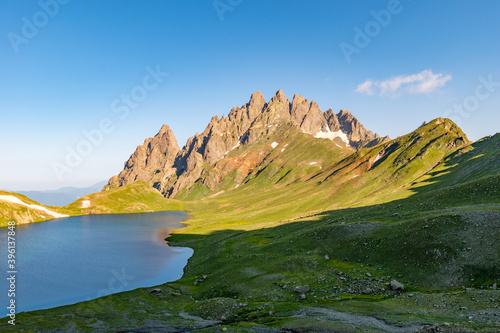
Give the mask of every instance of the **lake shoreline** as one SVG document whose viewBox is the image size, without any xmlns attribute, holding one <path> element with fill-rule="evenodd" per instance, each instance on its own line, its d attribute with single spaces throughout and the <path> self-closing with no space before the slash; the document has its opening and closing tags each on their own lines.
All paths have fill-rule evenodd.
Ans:
<svg viewBox="0 0 500 333">
<path fill-rule="evenodd" d="M 96 277 L 100 275 L 105 284 L 80 288 L 85 284 L 84 279 L 69 289 L 66 287 L 73 282 L 61 281 L 60 297 L 53 298 L 45 294 L 44 288 L 36 288 L 37 285 L 46 285 L 45 290 L 53 290 L 54 286 L 51 281 L 37 278 L 32 273 L 31 280 L 27 280 L 31 289 L 30 294 L 20 312 L 44 310 L 74 304 L 97 297 L 138 288 L 145 288 L 178 280 L 184 273 L 184 268 L 195 250 L 184 246 L 171 246 L 165 239 L 176 229 L 187 226 L 184 222 L 192 217 L 183 211 L 159 211 L 161 212 L 141 213 L 146 216 L 141 216 L 134 214 L 99 214 L 95 215 L 70 217 L 67 222 L 57 219 L 50 220 L 61 222 L 54 225 L 44 224 L 31 225 L 30 234 L 24 229 L 23 234 L 34 239 L 45 239 L 58 234 L 73 235 L 77 243 L 67 240 L 60 245 L 77 244 L 87 244 L 91 241 L 108 234 L 112 242 L 122 243 L 122 248 L 130 253 L 120 257 L 104 259 L 101 253 L 107 253 L 103 239 L 92 245 L 92 249 L 100 247 L 101 251 L 95 250 L 93 257 L 99 257 L 102 262 L 113 263 L 109 266 L 94 268 Z M 58 260 L 61 265 L 65 262 L 71 264 L 78 255 L 79 250 L 69 249 L 72 254 L 67 257 L 62 257 Z M 20 259 L 25 267 L 19 268 L 25 271 L 35 271 L 26 268 L 36 255 L 32 254 Z M 124 276 L 133 280 L 121 280 L 123 285 L 113 284 L 111 289 L 107 280 L 115 278 Z M 57 270 L 63 272 L 67 275 L 80 270 L 79 265 L 71 268 L 65 266 Z M 35 240 L 32 250 L 36 251 L 44 246 L 43 242 L 37 244 Z M 88 225 L 92 217 L 99 218 L 94 225 Z M 175 220 L 163 222 L 163 214 Z M 79 222 L 75 224 L 74 218 L 82 218 L 89 221 Z M 41 264 L 40 272 L 46 272 L 45 266 L 49 264 Z M 159 264 L 168 265 L 156 273 Z M 131 267 L 141 267 L 136 271 L 130 270 Z M 108 225 L 103 225 L 104 219 L 109 220 Z M 51 298 L 48 302 L 39 302 L 47 298 Z M 46 257 L 53 256 L 52 252 L 48 252 Z M 162 246 L 173 250 L 161 250 Z M 143 272 L 153 272 L 149 276 Z M 82 248 L 83 253 L 89 248 Z M 141 236 L 138 243 L 137 235 Z M 28 284 L 22 289 L 27 290 Z M 77 273 L 73 278 L 78 279 Z M 47 232 L 49 236 L 43 237 Z M 143 253 L 142 257 L 137 253 Z"/>
<path fill-rule="evenodd" d="M 185 222 L 191 219 L 193 217 L 185 212 L 183 212 L 187 214 L 186 218 L 179 222 L 178 221 L 179 226 L 173 227 L 167 227 L 159 229 L 155 232 L 155 239 L 156 239 L 163 244 L 167 245 L 168 246 L 174 247 L 176 246 L 171 246 L 168 240 L 167 240 L 171 235 L 174 230 L 182 228 L 187 227 L 187 224 Z"/>
</svg>

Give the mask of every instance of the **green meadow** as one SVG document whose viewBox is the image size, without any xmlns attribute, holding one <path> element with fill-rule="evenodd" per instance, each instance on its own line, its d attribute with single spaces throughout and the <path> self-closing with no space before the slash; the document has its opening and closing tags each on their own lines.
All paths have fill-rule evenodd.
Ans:
<svg viewBox="0 0 500 333">
<path fill-rule="evenodd" d="M 193 217 L 184 222 L 187 226 L 176 230 L 168 239 L 170 246 L 184 246 L 195 249 L 181 279 L 152 288 L 142 288 L 68 306 L 17 314 L 17 326 L 8 325 L 6 318 L 0 320 L 0 329 L 4 332 L 73 332 L 181 332 L 193 330 L 201 332 L 418 332 L 496 332 L 500 331 L 500 219 L 500 135 L 496 135 L 471 143 L 457 126 L 447 119 L 438 119 L 409 134 L 371 148 L 348 153 L 329 140 L 312 140 L 307 135 L 285 128 L 244 151 L 234 151 L 227 158 L 234 158 L 253 151 L 266 153 L 266 158 L 241 183 L 237 173 L 228 175 L 219 188 L 210 191 L 204 184 L 196 184 L 191 191 L 179 194 L 180 200 L 166 199 L 145 184 L 137 183 L 84 197 L 57 211 L 71 215 L 144 212 L 163 210 L 184 210 Z M 91 201 L 91 208 L 81 208 L 83 200 Z M 269 142 L 279 142 L 277 148 L 269 149 Z M 395 288 L 395 280 L 405 288 Z"/>
</svg>

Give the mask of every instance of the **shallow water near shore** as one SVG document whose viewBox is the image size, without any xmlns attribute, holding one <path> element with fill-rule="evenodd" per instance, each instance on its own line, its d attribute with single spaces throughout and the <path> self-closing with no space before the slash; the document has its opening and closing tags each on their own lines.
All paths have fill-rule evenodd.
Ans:
<svg viewBox="0 0 500 333">
<path fill-rule="evenodd" d="M 163 239 L 174 229 L 183 226 L 179 223 L 189 216 L 183 212 L 170 211 L 150 213 L 110 215 L 96 215 L 73 217 L 32 224 L 16 226 L 16 312 L 28 311 L 48 308 L 75 303 L 122 291 L 132 290 L 141 287 L 148 287 L 176 280 L 182 276 L 183 269 L 192 253 L 192 249 L 169 246 Z M 0 228 L 0 239 L 3 276 L 7 271 L 7 228 Z M 0 299 L 4 305 L 0 317 L 7 316 L 6 308 L 10 300 L 7 295 L 9 288 L 8 280 L 4 277 L 0 282 Z"/>
</svg>

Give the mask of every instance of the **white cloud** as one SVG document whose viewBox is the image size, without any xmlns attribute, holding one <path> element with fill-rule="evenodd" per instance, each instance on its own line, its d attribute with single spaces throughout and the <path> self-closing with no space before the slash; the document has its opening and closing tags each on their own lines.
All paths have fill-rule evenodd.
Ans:
<svg viewBox="0 0 500 333">
<path fill-rule="evenodd" d="M 408 75 L 402 75 L 390 78 L 383 81 L 373 81 L 369 79 L 358 85 L 355 91 L 359 93 L 370 95 L 377 93 L 381 96 L 390 96 L 394 97 L 400 95 L 401 93 L 416 94 L 428 94 L 439 88 L 444 86 L 452 77 L 450 74 L 446 75 L 439 73 L 435 74 L 430 70 L 425 70 L 419 73 Z"/>
<path fill-rule="evenodd" d="M 358 85 L 357 89 L 355 91 L 359 93 L 363 93 L 368 95 L 372 95 L 374 94 L 372 86 L 373 86 L 373 82 L 370 80 L 366 80 L 366 81 Z"/>
</svg>

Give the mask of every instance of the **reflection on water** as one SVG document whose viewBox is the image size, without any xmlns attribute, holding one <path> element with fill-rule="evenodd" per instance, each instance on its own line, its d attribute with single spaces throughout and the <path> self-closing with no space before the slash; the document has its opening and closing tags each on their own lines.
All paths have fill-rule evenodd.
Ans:
<svg viewBox="0 0 500 333">
<path fill-rule="evenodd" d="M 32 224 L 16 226 L 17 279 L 16 298 L 17 312 L 60 306 L 98 297 L 111 293 L 156 285 L 180 278 L 184 267 L 193 251 L 188 248 L 176 248 L 167 246 L 166 242 L 162 241 L 158 233 L 163 229 L 181 227 L 180 222 L 188 216 L 182 212 L 156 212 L 143 214 L 97 215 L 74 217 Z M 0 228 L 0 256 L 2 271 L 7 272 L 7 228 Z M 9 300 L 7 297 L 8 285 L 5 278 L 0 280 L 0 299 L 6 308 Z M 6 316 L 6 310 L 2 310 L 0 317 Z"/>
</svg>

